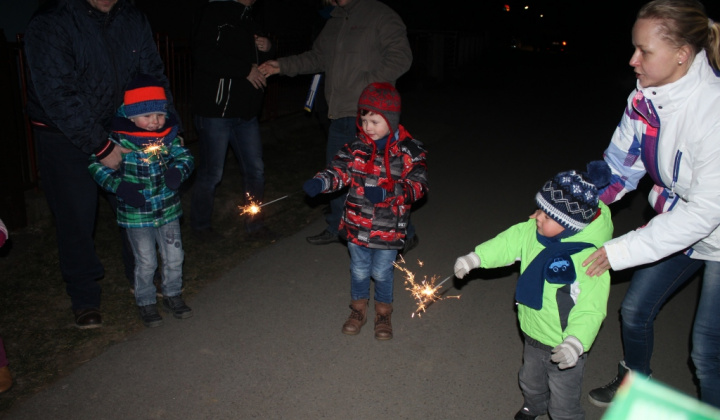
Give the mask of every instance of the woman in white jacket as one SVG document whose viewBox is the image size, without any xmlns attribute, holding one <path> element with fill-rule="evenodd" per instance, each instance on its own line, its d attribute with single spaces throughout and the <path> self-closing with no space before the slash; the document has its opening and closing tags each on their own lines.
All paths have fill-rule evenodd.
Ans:
<svg viewBox="0 0 720 420">
<path fill-rule="evenodd" d="M 624 360 L 619 363 L 617 377 L 607 385 L 590 391 L 589 398 L 594 405 L 608 406 L 628 369 L 650 376 L 650 362 L 653 346 L 653 322 L 663 303 L 701 268 L 705 267 L 701 296 L 694 323 L 692 357 L 700 384 L 701 400 L 720 408 L 720 265 L 720 116 L 720 25 L 707 17 L 702 5 L 694 0 L 656 0 L 642 6 L 631 33 L 635 50 L 629 63 L 636 73 L 637 87 L 629 96 L 626 110 L 603 157 L 613 170 L 613 182 L 602 192 L 601 199 L 607 204 L 617 201 L 626 193 L 635 189 L 640 179 L 647 174 L 655 182 L 648 199 L 658 214 L 645 226 L 607 242 L 584 262 L 588 275 L 600 275 L 609 269 L 618 270 L 643 265 L 634 274 L 621 308 Z"/>
</svg>

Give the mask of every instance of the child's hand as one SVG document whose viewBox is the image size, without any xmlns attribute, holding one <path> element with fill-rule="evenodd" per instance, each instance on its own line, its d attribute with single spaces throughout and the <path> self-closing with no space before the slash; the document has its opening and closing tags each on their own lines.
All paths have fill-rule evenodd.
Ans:
<svg viewBox="0 0 720 420">
<path fill-rule="evenodd" d="M 364 191 L 366 198 L 374 204 L 377 204 L 382 202 L 385 200 L 386 192 L 384 188 L 375 186 L 365 186 Z"/>
<path fill-rule="evenodd" d="M 303 190 L 307 193 L 308 196 L 313 197 L 317 195 L 322 192 L 323 187 L 323 183 L 320 179 L 314 178 L 305 182 L 303 186 Z"/>
<path fill-rule="evenodd" d="M 139 191 L 144 188 L 142 184 L 126 182 L 127 181 L 121 181 L 116 191 L 117 196 L 123 200 L 127 204 L 133 207 L 139 208 L 143 206 L 146 201 L 144 195 Z"/>
<path fill-rule="evenodd" d="M 182 181 L 182 172 L 178 169 L 173 167 L 166 170 L 164 174 L 164 178 L 166 186 L 172 190 L 177 191 L 179 188 Z"/>
<path fill-rule="evenodd" d="M 551 361 L 558 364 L 559 369 L 565 369 L 573 367 L 576 365 L 579 358 L 583 353 L 583 345 L 575 336 L 567 336 L 561 344 L 552 349 Z"/>
<path fill-rule="evenodd" d="M 459 279 L 461 279 L 471 271 L 472 269 L 480 267 L 481 262 L 479 257 L 474 251 L 464 256 L 459 257 L 456 261 L 454 268 L 455 276 Z"/>
</svg>

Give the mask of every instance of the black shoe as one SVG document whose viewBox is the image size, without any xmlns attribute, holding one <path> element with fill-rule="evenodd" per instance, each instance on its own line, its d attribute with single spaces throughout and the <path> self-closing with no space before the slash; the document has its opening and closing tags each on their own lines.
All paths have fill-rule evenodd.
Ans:
<svg viewBox="0 0 720 420">
<path fill-rule="evenodd" d="M 144 325 L 149 328 L 157 327 L 163 325 L 163 319 L 159 313 L 156 304 L 150 304 L 152 305 L 140 306 L 139 311 L 141 319 Z"/>
<path fill-rule="evenodd" d="M 165 297 L 162 301 L 164 310 L 167 312 L 172 313 L 173 316 L 178 319 L 185 319 L 193 316 L 193 312 L 191 308 L 186 305 L 181 295 L 177 295 L 179 296 Z"/>
<path fill-rule="evenodd" d="M 326 229 L 318 235 L 314 236 L 306 237 L 307 242 L 314 245 L 324 245 L 336 242 L 341 242 L 338 234 L 334 234 Z"/>
<path fill-rule="evenodd" d="M 591 390 L 588 395 L 589 402 L 598 407 L 607 407 L 611 402 L 623 380 L 629 370 L 622 360 L 618 365 L 618 372 L 616 377 L 608 384 L 602 387 Z"/>
<path fill-rule="evenodd" d="M 416 233 L 412 238 L 407 238 L 403 247 L 403 249 L 398 252 L 397 261 L 401 261 L 407 254 L 410 251 L 416 247 L 419 243 L 419 237 Z"/>
<path fill-rule="evenodd" d="M 102 326 L 102 318 L 100 310 L 97 308 L 85 308 L 87 309 L 74 310 L 75 322 L 75 326 L 80 329 L 87 329 L 98 328 Z"/>
<path fill-rule="evenodd" d="M 529 414 L 529 410 L 525 407 L 524 407 L 514 415 L 514 420 L 533 420 L 537 419 L 538 416 Z"/>
</svg>

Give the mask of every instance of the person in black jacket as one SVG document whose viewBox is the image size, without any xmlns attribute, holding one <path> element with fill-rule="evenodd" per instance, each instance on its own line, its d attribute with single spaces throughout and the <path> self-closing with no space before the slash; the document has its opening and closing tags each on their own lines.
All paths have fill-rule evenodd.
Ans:
<svg viewBox="0 0 720 420">
<path fill-rule="evenodd" d="M 204 11 L 193 38 L 194 81 L 192 101 L 195 125 L 199 136 L 200 147 L 196 179 L 194 183 L 190 217 L 193 233 L 201 239 L 212 239 L 219 236 L 210 228 L 215 190 L 222 177 L 227 148 L 229 144 L 243 171 L 244 190 L 247 201 L 262 202 L 264 193 L 264 167 L 258 118 L 266 85 L 265 77 L 258 71 L 258 64 L 272 57 L 273 49 L 271 41 L 262 34 L 261 28 L 251 15 L 255 0 L 210 0 Z M 253 236 L 266 235 L 268 230 L 257 215 L 246 219 L 246 230 Z"/>
<path fill-rule="evenodd" d="M 36 143 L 41 183 L 56 224 L 60 266 L 72 304 L 76 326 L 82 329 L 99 327 L 103 324 L 100 310 L 101 289 L 97 281 L 104 276 L 104 269 L 95 251 L 93 235 L 97 211 L 98 187 L 87 170 L 90 156 L 94 154 L 103 165 L 115 169 L 120 165 L 122 153 L 129 152 L 108 140 L 108 127 L 116 110 L 122 102 L 126 85 L 139 73 L 149 74 L 161 82 L 171 103 L 168 80 L 163 73 L 164 66 L 156 47 L 147 17 L 126 0 L 52 0 L 45 3 L 32 17 L 26 29 L 24 37 L 29 76 L 27 109 L 33 128 L 33 135 Z"/>
</svg>

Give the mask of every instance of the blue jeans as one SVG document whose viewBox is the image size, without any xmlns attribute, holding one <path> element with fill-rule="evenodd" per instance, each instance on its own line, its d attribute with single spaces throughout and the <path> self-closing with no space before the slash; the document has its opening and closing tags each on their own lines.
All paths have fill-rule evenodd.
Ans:
<svg viewBox="0 0 720 420">
<path fill-rule="evenodd" d="M 375 289 L 374 298 L 375 302 L 379 302 L 391 304 L 393 301 L 393 274 L 394 268 L 393 263 L 397 255 L 397 250 L 379 249 L 373 249 L 357 245 L 348 241 L 348 248 L 351 258 L 350 270 L 351 274 L 351 300 L 369 299 L 371 278 L 375 280 Z"/>
<path fill-rule="evenodd" d="M 214 118 L 195 116 L 194 120 L 199 136 L 199 156 L 196 160 L 197 172 L 191 203 L 191 227 L 196 230 L 206 230 L 211 228 L 211 220 L 214 203 L 215 189 L 222 179 L 224 166 L 228 145 L 231 147 L 243 173 L 244 193 L 256 202 L 262 201 L 264 197 L 264 166 L 262 154 L 262 144 L 258 121 L 255 117 L 249 120 L 245 120 L 241 118 Z M 258 223 L 246 223 L 247 230 L 251 232 L 259 230 L 262 224 Z"/>
<path fill-rule="evenodd" d="M 700 384 L 702 400 L 720 408 L 720 325 L 718 321 L 720 317 L 720 262 L 690 259 L 686 254 L 678 253 L 636 271 L 621 306 L 624 357 L 627 367 L 645 375 L 651 375 L 650 360 L 653 352 L 654 332 L 654 320 L 665 302 L 701 268 L 705 266 L 700 299 L 695 318 L 692 336 L 692 357 Z"/>
<path fill-rule="evenodd" d="M 104 269 L 95 250 L 93 234 L 96 219 L 99 187 L 88 172 L 89 156 L 74 145 L 63 134 L 35 128 L 33 131 L 36 144 L 41 183 L 49 207 L 54 217 L 57 236 L 59 263 L 63 279 L 66 283 L 66 292 L 70 296 L 73 310 L 100 308 L 101 288 L 97 281 L 104 276 Z"/>
<path fill-rule="evenodd" d="M 357 132 L 356 117 L 345 117 L 332 120 L 330 124 L 326 152 L 326 163 L 329 164 L 340 149 L 346 144 L 352 142 L 356 138 Z M 339 226 L 344 209 L 347 192 L 345 189 L 342 194 L 332 199 L 329 206 L 330 211 L 325 217 L 327 225 L 326 230 L 336 235 L 338 234 Z M 406 237 L 409 239 L 415 235 L 415 229 L 413 224 L 408 220 Z"/>
<path fill-rule="evenodd" d="M 165 297 L 180 296 L 182 288 L 182 266 L 184 258 L 179 220 L 175 220 L 159 227 L 128 228 L 126 230 L 135 259 L 135 297 L 137 306 L 146 306 L 156 303 L 156 292 L 153 280 L 158 263 L 157 258 L 156 245 L 162 259 L 162 292 Z"/>
<path fill-rule="evenodd" d="M 551 348 L 526 337 L 524 346 L 523 363 L 519 373 L 519 383 L 524 399 L 524 407 L 528 408 L 529 414 L 538 416 L 549 413 L 553 420 L 575 420 L 584 419 L 584 411 L 581 404 L 583 375 L 587 355 L 583 354 L 574 367 L 562 370 L 558 368 L 557 364 L 551 361 Z"/>
</svg>

